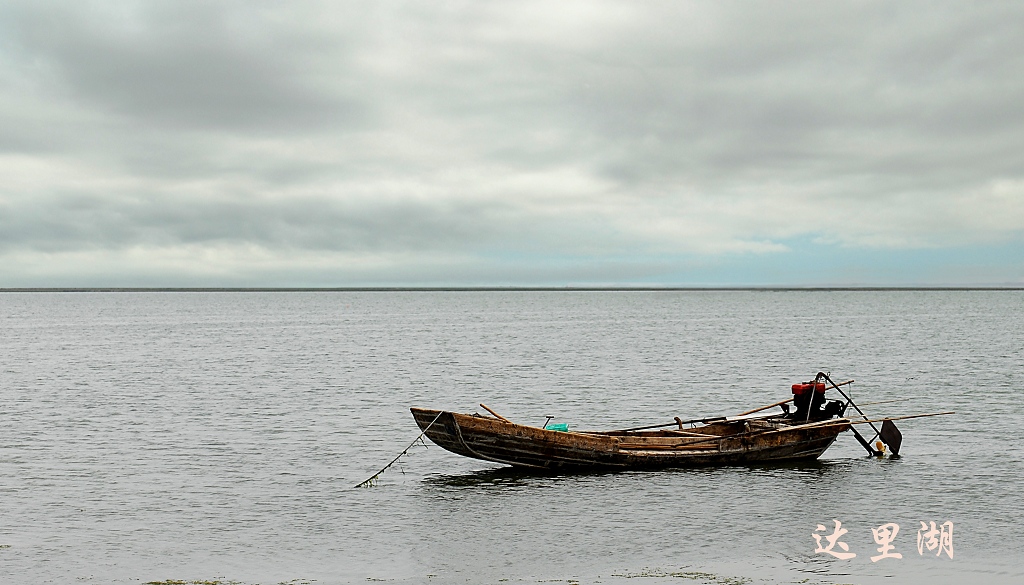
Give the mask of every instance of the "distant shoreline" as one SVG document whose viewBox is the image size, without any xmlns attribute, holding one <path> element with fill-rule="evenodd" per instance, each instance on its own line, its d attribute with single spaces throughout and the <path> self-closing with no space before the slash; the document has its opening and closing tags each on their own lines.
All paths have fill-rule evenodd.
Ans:
<svg viewBox="0 0 1024 585">
<path fill-rule="evenodd" d="M 0 293 L 138 293 L 157 292 L 189 293 L 244 292 L 459 292 L 726 292 L 730 291 L 751 292 L 856 292 L 891 291 L 1024 291 L 1024 286 L 864 286 L 810 287 L 786 286 L 712 287 L 598 286 L 574 286 L 554 287 L 486 286 L 468 287 L 64 287 L 0 288 Z"/>
</svg>

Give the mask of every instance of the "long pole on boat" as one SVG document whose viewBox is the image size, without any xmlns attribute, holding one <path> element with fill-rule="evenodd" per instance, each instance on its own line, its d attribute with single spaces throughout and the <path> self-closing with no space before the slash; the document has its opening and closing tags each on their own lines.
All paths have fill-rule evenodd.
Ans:
<svg viewBox="0 0 1024 585">
<path fill-rule="evenodd" d="M 929 413 L 891 417 L 887 417 L 880 419 L 857 421 L 852 421 L 851 424 L 860 424 L 889 421 L 937 416 L 957 414 L 953 411 L 945 411 L 943 412 Z"/>
<path fill-rule="evenodd" d="M 729 418 L 728 414 L 718 416 L 708 416 L 697 419 L 693 419 L 684 421 L 676 417 L 676 422 L 623 429 L 618 429 L 617 432 L 628 432 L 664 428 L 672 426 L 696 423 L 702 423 L 706 424 L 725 421 Z M 756 413 L 773 407 L 782 405 L 794 401 L 793 397 L 788 399 L 737 414 L 732 416 L 744 416 Z M 855 380 L 848 380 L 835 385 L 840 386 L 852 384 Z M 487 410 L 498 416 L 489 409 Z M 484 406 L 485 410 L 488 407 Z"/>
<path fill-rule="evenodd" d="M 823 372 L 819 372 L 817 377 L 823 378 L 829 382 L 833 388 L 837 390 L 843 397 L 847 399 L 848 403 L 854 407 L 866 420 L 868 419 L 867 415 L 855 404 L 851 397 L 844 392 L 839 386 L 833 382 L 827 374 Z M 878 433 L 879 431 L 872 423 L 872 428 Z"/>
<path fill-rule="evenodd" d="M 508 419 L 502 416 L 490 408 L 480 402 L 480 406 L 486 410 L 497 418 L 507 423 L 514 424 Z"/>
<path fill-rule="evenodd" d="M 780 406 L 787 403 L 793 401 L 793 398 L 789 398 L 784 400 L 741 413 L 735 416 L 744 416 L 762 411 L 776 406 Z"/>
<path fill-rule="evenodd" d="M 956 414 L 955 411 L 945 411 L 941 412 L 897 416 L 893 417 L 886 417 L 879 419 L 856 420 L 842 419 L 837 420 L 833 419 L 814 422 L 809 424 L 768 431 L 765 434 L 782 432 L 813 427 L 823 427 L 850 424 L 848 425 L 869 424 L 879 422 L 939 416 Z"/>
<path fill-rule="evenodd" d="M 843 390 L 824 372 L 819 372 L 814 380 L 816 381 L 823 378 L 829 382 L 834 389 L 847 399 L 849 405 L 851 405 L 867 420 L 869 419 L 863 412 Z M 852 431 L 855 437 L 862 446 L 866 449 L 870 456 L 879 456 L 883 454 L 872 447 L 870 443 L 854 428 L 851 426 L 850 430 Z M 872 423 L 872 428 L 879 432 Z"/>
<path fill-rule="evenodd" d="M 825 420 L 772 430 L 749 431 L 729 436 L 734 439 L 754 435 L 762 436 L 815 428 L 821 428 L 842 425 L 850 425 L 850 430 L 856 433 L 856 429 L 851 425 L 862 424 L 873 422 L 899 420 L 955 414 L 954 411 L 889 417 L 872 421 L 852 421 L 848 419 L 832 420 Z M 717 435 L 686 441 L 681 441 L 677 446 L 685 448 L 691 448 L 698 445 L 722 441 L 725 437 Z"/>
<path fill-rule="evenodd" d="M 764 406 L 751 410 L 743 412 L 734 416 L 744 416 L 762 411 L 776 406 L 780 406 L 787 403 L 792 402 L 795 398 L 790 398 L 768 405 Z M 841 386 L 851 384 L 855 381 L 853 380 L 849 380 L 842 382 L 838 383 L 837 386 Z"/>
</svg>

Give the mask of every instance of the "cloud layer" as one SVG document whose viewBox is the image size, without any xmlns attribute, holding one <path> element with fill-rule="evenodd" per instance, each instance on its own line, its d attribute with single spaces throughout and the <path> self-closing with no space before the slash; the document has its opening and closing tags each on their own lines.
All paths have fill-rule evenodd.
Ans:
<svg viewBox="0 0 1024 585">
<path fill-rule="evenodd" d="M 835 254 L 813 255 L 821 264 L 884 252 L 909 259 L 922 250 L 962 258 L 962 250 L 1013 250 L 1024 241 L 1024 10 L 1012 4 L 693 2 L 386 4 L 209 2 L 186 3 L 6 2 L 0 16 L 0 286 L 65 285 L 270 285 L 662 283 L 669 284 L 751 284 L 746 267 L 756 262 L 759 283 L 823 284 L 812 277 L 793 277 L 786 268 L 806 245 Z M 857 272 L 856 282 L 1023 282 L 1023 256 L 1013 253 L 980 276 L 935 261 L 932 272 Z M 717 262 L 735 266 L 735 272 L 709 273 L 698 267 Z M 831 272 L 829 283 L 848 283 L 841 273 Z"/>
</svg>

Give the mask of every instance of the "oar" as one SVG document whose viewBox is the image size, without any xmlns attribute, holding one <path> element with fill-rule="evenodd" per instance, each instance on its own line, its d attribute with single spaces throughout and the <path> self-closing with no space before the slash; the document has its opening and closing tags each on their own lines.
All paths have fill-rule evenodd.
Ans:
<svg viewBox="0 0 1024 585">
<path fill-rule="evenodd" d="M 607 432 L 631 432 L 635 431 L 648 430 L 677 426 L 681 428 L 682 425 L 699 423 L 708 424 L 719 422 L 726 422 L 731 417 L 723 415 L 687 420 L 679 420 L 678 416 L 675 422 L 657 425 L 651 425 L 647 426 L 613 430 Z M 767 416 L 765 418 L 771 418 Z"/>
<path fill-rule="evenodd" d="M 818 421 L 799 425 L 783 427 L 783 428 L 771 430 L 760 430 L 748 431 L 731 435 L 712 435 L 707 438 L 680 443 L 680 446 L 688 447 L 694 445 L 723 440 L 724 439 L 735 439 L 754 435 L 761 436 L 811 428 L 830 426 L 837 424 L 851 424 L 848 419 L 841 419 L 837 421 L 835 420 Z"/>
<path fill-rule="evenodd" d="M 865 403 L 861 403 L 861 406 L 884 404 L 891 403 L 902 402 L 910 400 L 910 398 L 903 398 L 901 399 L 893 399 L 877 401 Z"/>
<path fill-rule="evenodd" d="M 500 415 L 490 408 L 485 405 L 481 403 L 480 406 L 486 410 L 500 420 L 512 424 L 515 424 L 511 421 Z"/>
<path fill-rule="evenodd" d="M 772 408 L 790 402 L 794 400 L 793 398 L 789 398 L 766 406 L 761 407 L 741 413 L 734 416 L 743 416 L 751 414 Z M 849 380 L 836 384 L 836 386 L 841 386 L 848 385 L 854 383 L 854 380 Z"/>
<path fill-rule="evenodd" d="M 712 416 L 683 421 L 677 417 L 675 422 L 663 424 L 621 429 L 608 432 L 629 432 L 645 430 L 650 430 L 686 424 L 699 423 L 707 424 L 726 421 L 730 416 Z M 790 402 L 794 398 L 790 398 L 785 400 L 745 412 L 733 416 L 743 416 L 751 414 Z M 849 380 L 838 384 L 833 383 L 835 387 L 852 384 L 855 380 Z"/>
<path fill-rule="evenodd" d="M 699 423 L 709 424 L 717 422 L 725 422 L 729 417 L 724 415 L 722 416 L 705 417 L 701 418 L 688 420 L 679 420 L 677 416 L 675 422 L 664 424 L 613 430 L 607 432 L 630 432 L 634 431 L 647 430 L 676 426 L 682 427 L 680 425 Z"/>
<path fill-rule="evenodd" d="M 811 428 L 824 427 L 839 424 L 853 424 L 847 419 L 843 419 L 835 420 L 832 419 L 784 427 L 778 429 L 766 430 L 761 429 L 739 433 L 731 435 L 711 435 L 706 438 L 679 444 L 683 446 L 688 446 L 727 439 L 734 439 L 756 435 L 761 436 Z"/>
<path fill-rule="evenodd" d="M 686 424 L 689 422 L 700 422 L 698 421 L 678 421 L 680 422 L 675 422 L 657 425 L 651 425 L 647 426 L 613 430 L 608 432 L 630 432 L 644 430 L 649 430 L 669 427 L 673 426 L 677 426 L 679 424 Z"/>
<path fill-rule="evenodd" d="M 790 398 L 765 406 L 761 407 L 741 413 L 735 416 L 743 416 L 751 414 L 765 410 L 791 402 L 794 398 Z"/>
<path fill-rule="evenodd" d="M 716 422 L 722 422 L 727 420 L 731 417 L 725 415 L 711 416 L 688 420 L 682 420 L 676 417 L 675 422 L 657 425 L 653 425 L 623 429 L 619 429 L 611 432 L 628 432 L 644 430 L 649 430 L 677 426 L 681 427 L 686 424 L 699 423 L 709 424 Z M 743 416 L 751 414 L 790 402 L 792 398 L 785 400 L 735 415 L 733 416 Z"/>
<path fill-rule="evenodd" d="M 733 439 L 740 438 L 745 436 L 774 434 L 806 429 L 827 427 L 831 426 L 863 424 L 869 421 L 851 421 L 847 419 L 831 419 L 829 420 L 819 421 L 771 430 L 764 430 L 750 431 L 733 435 L 715 435 L 702 439 L 680 443 L 679 447 L 689 447 L 695 445 L 727 439 Z M 874 420 L 869 422 L 883 422 L 887 420 L 898 420 L 955 414 L 953 411 L 900 416 Z M 851 431 L 855 430 L 851 427 Z"/>
<path fill-rule="evenodd" d="M 850 425 L 866 424 L 880 422 L 918 418 L 955 414 L 955 411 L 947 411 L 943 412 L 929 413 L 891 417 L 887 417 L 879 419 L 870 420 L 852 421 L 848 419 L 833 419 L 814 422 L 806 424 L 787 427 L 765 432 L 765 434 L 777 433 L 814 427 L 823 427 L 849 424 Z"/>
<path fill-rule="evenodd" d="M 944 412 L 928 413 L 922 414 L 908 415 L 893 417 L 886 417 L 879 419 L 859 421 L 853 421 L 849 424 L 861 424 L 889 421 L 910 419 L 955 414 L 955 411 L 946 411 Z"/>
</svg>

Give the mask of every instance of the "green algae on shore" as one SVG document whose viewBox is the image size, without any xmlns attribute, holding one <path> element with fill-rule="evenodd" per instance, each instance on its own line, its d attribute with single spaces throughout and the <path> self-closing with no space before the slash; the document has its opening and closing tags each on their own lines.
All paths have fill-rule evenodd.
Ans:
<svg viewBox="0 0 1024 585">
<path fill-rule="evenodd" d="M 667 571 L 652 569 L 645 569 L 637 573 L 613 574 L 614 577 L 635 578 L 661 578 L 670 577 L 693 580 L 698 580 L 707 585 L 746 585 L 753 582 L 751 579 L 743 577 L 734 577 L 718 575 L 713 573 L 697 571 Z"/>
</svg>

